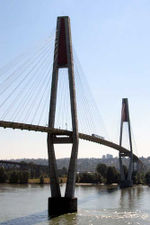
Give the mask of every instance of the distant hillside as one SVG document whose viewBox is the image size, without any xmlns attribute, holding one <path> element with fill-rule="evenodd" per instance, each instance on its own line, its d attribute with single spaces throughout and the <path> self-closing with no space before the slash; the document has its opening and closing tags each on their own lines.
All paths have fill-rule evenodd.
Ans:
<svg viewBox="0 0 150 225">
<path fill-rule="evenodd" d="M 94 172 L 98 163 L 104 163 L 109 166 L 115 166 L 118 170 L 119 168 L 119 161 L 117 157 L 114 158 L 106 159 L 99 158 L 101 159 L 95 158 L 79 158 L 77 162 L 77 171 L 80 172 L 87 172 L 85 171 Z M 17 159 L 12 161 L 17 161 L 17 162 L 21 161 L 28 162 L 32 162 L 36 164 L 43 165 L 48 165 L 48 163 L 47 159 Z M 57 159 L 57 163 L 58 169 L 60 169 L 64 167 L 68 168 L 69 162 L 69 158 L 63 158 L 61 159 Z M 146 170 L 150 170 L 150 157 L 146 158 L 142 157 L 140 158 L 144 165 L 146 165 Z M 124 164 L 127 165 L 128 163 L 128 159 L 124 159 Z"/>
</svg>

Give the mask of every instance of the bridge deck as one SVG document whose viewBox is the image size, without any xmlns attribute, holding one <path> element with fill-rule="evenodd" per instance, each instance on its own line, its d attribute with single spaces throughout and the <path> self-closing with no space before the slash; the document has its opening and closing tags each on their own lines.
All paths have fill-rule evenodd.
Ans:
<svg viewBox="0 0 150 225">
<path fill-rule="evenodd" d="M 5 164 L 16 165 L 25 167 L 34 168 L 38 167 L 39 168 L 48 168 L 48 164 L 47 166 L 45 165 L 36 164 L 30 163 L 20 162 L 5 160 L 0 160 L 0 164 Z"/>
<path fill-rule="evenodd" d="M 24 130 L 34 131 L 41 132 L 49 133 L 57 135 L 65 135 L 70 136 L 72 135 L 72 131 L 65 130 L 61 129 L 51 128 L 43 126 L 28 124 L 21 123 L 15 122 L 4 121 L 0 121 L 0 127 L 7 128 L 17 129 Z M 80 139 L 90 141 L 96 143 L 101 144 L 108 147 L 115 149 L 129 156 L 130 152 L 129 150 L 119 145 L 104 139 L 103 139 L 93 136 L 81 133 L 79 133 L 79 137 Z M 134 156 L 133 154 L 134 160 L 138 160 L 139 161 L 138 157 L 134 154 Z"/>
</svg>

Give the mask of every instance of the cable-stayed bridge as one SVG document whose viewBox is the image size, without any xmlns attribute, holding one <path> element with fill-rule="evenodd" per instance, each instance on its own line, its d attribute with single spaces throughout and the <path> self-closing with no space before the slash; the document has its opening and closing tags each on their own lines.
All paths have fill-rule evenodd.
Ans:
<svg viewBox="0 0 150 225">
<path fill-rule="evenodd" d="M 94 135 L 101 133 L 101 122 L 98 122 L 100 118 L 88 87 L 85 87 L 85 82 L 84 77 L 80 76 L 79 67 L 73 62 L 73 58 L 70 23 L 69 17 L 58 17 L 57 24 L 55 42 L 55 48 L 50 48 L 49 40 L 44 42 L 37 50 L 31 51 L 30 56 L 22 55 L 7 66 L 1 69 L 0 92 L 1 97 L 0 102 L 1 115 L 0 118 L 0 127 L 7 128 L 40 132 L 47 133 L 47 141 L 49 165 L 49 170 L 51 193 L 51 198 L 49 198 L 49 215 L 57 215 L 68 212 L 73 212 L 77 210 L 77 200 L 74 196 L 75 188 L 75 181 L 79 141 L 80 139 L 103 145 L 119 151 L 119 158 L 121 178 L 122 187 L 132 186 L 133 161 L 139 162 L 138 157 L 133 153 L 129 113 L 128 100 L 123 98 L 122 107 L 120 137 L 120 143 L 118 144 L 108 140 L 102 136 Z M 57 169 L 55 153 L 55 144 L 72 144 L 72 150 L 71 154 L 66 187 L 65 197 L 61 197 L 59 182 L 57 173 Z M 129 141 L 129 149 L 123 148 L 122 143 L 123 125 L 125 121 L 128 125 Z M 127 180 L 124 175 L 122 160 L 123 157 L 129 157 L 130 161 L 128 171 Z M 54 59 L 50 59 L 50 55 L 54 50 Z M 84 104 L 85 109 L 81 110 Z M 89 117 L 90 113 L 92 113 L 92 117 Z M 50 87 L 51 82 L 51 92 L 49 91 Z M 52 73 L 52 77 L 48 76 Z"/>
</svg>

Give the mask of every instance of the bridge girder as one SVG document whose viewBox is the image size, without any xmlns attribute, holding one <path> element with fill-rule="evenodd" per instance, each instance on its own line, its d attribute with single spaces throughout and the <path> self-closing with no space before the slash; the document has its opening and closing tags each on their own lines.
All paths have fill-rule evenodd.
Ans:
<svg viewBox="0 0 150 225">
<path fill-rule="evenodd" d="M 71 137 L 72 135 L 72 131 L 71 131 L 60 129 L 53 128 L 53 129 L 43 126 L 28 124 L 14 122 L 4 121 L 0 121 L 0 127 L 7 128 L 23 130 L 33 131 L 40 132 L 48 133 L 56 135 L 62 135 Z M 108 147 L 112 148 L 119 151 L 120 152 L 128 156 L 130 155 L 130 151 L 127 149 L 117 144 L 112 142 L 105 139 L 98 138 L 93 136 L 81 133 L 79 133 L 79 138 L 83 140 L 90 141 L 94 143 L 101 144 Z M 142 163 L 139 159 L 134 153 L 133 155 L 133 159 Z"/>
</svg>

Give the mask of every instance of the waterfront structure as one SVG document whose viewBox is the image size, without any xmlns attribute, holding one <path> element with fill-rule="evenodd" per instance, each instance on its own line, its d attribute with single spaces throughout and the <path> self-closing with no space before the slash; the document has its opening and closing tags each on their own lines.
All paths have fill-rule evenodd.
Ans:
<svg viewBox="0 0 150 225">
<path fill-rule="evenodd" d="M 129 159 L 128 173 L 127 177 L 125 177 L 125 173 L 123 165 L 123 158 L 128 156 L 124 153 L 119 152 L 119 157 L 120 175 L 121 176 L 120 179 L 121 179 L 120 183 L 120 187 L 122 188 L 127 187 L 131 187 L 133 184 L 132 176 L 133 170 L 133 151 L 132 146 L 131 129 L 130 123 L 129 110 L 128 100 L 127 98 L 123 98 L 122 101 L 121 119 L 120 132 L 120 138 L 119 142 L 120 146 L 122 145 L 123 129 L 124 122 L 125 124 L 126 122 L 128 126 L 129 144 L 129 148 L 130 154 L 128 155 Z"/>
<path fill-rule="evenodd" d="M 77 211 L 77 200 L 74 196 L 75 186 L 75 182 L 78 148 L 78 144 L 79 140 L 78 133 L 78 127 L 77 114 L 76 103 L 75 84 L 74 75 L 73 60 L 72 49 L 71 36 L 70 21 L 69 17 L 58 17 L 57 22 L 57 26 L 55 44 L 54 58 L 52 78 L 51 91 L 50 105 L 49 118 L 49 123 L 48 127 L 53 129 L 54 127 L 56 110 L 57 88 L 58 87 L 59 71 L 60 68 L 68 68 L 68 74 L 70 97 L 71 108 L 72 124 L 72 134 L 65 137 L 63 135 L 59 135 L 59 137 L 54 133 L 48 134 L 47 140 L 48 146 L 49 169 L 50 173 L 51 199 L 49 197 L 49 215 L 58 214 Z M 54 148 L 54 144 L 58 144 L 62 143 L 72 143 L 72 150 L 68 172 L 66 188 L 65 197 L 61 197 L 57 171 L 56 161 Z"/>
</svg>

